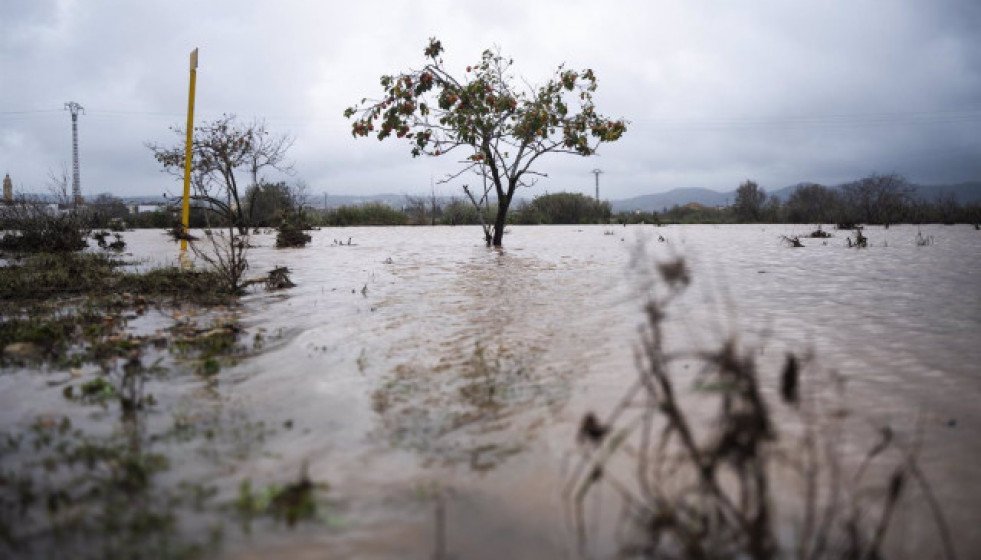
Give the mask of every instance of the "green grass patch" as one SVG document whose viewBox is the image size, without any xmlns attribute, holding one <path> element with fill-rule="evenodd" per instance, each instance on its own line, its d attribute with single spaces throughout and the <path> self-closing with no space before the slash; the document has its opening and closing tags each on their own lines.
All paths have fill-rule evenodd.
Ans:
<svg viewBox="0 0 981 560">
<path fill-rule="evenodd" d="M 150 296 L 169 296 L 197 302 L 213 302 L 228 301 L 232 295 L 221 290 L 224 284 L 218 274 L 209 271 L 185 270 L 175 267 L 156 268 L 145 272 L 128 272 L 121 269 L 128 263 L 110 255 L 90 253 L 70 253 L 66 254 L 41 254 L 25 257 L 10 265 L 0 268 L 0 299 L 8 301 L 26 301 L 47 299 L 53 297 L 84 295 L 96 296 L 129 292 Z"/>
</svg>

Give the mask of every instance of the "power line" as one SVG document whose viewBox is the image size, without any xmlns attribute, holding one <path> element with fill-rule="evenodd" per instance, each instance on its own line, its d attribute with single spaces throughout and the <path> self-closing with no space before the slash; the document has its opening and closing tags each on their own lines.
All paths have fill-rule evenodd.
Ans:
<svg viewBox="0 0 981 560">
<path fill-rule="evenodd" d="M 141 116 L 152 117 L 162 117 L 171 118 L 184 117 L 187 115 L 180 113 L 175 113 L 155 111 L 136 111 L 114 110 L 108 110 L 90 109 L 87 114 L 90 116 L 108 116 L 112 117 L 116 116 L 123 117 Z"/>
<path fill-rule="evenodd" d="M 59 113 L 63 110 L 47 109 L 42 110 L 30 110 L 8 111 L 0 111 L 0 115 L 21 115 L 26 114 L 49 113 Z"/>
<path fill-rule="evenodd" d="M 160 111 L 120 110 L 105 110 L 87 107 L 85 113 L 88 118 L 124 118 L 131 119 L 135 117 L 142 117 L 150 119 L 181 119 L 185 118 L 185 113 Z M 323 122 L 337 120 L 332 116 L 283 115 L 263 116 L 255 115 L 255 118 L 269 122 Z M 62 112 L 62 110 L 21 110 L 17 111 L 0 111 L 0 120 L 26 119 L 38 116 L 44 116 Z M 217 118 L 225 114 L 235 114 L 242 118 L 242 114 L 234 111 L 225 112 L 205 112 L 204 116 L 208 118 Z"/>
</svg>

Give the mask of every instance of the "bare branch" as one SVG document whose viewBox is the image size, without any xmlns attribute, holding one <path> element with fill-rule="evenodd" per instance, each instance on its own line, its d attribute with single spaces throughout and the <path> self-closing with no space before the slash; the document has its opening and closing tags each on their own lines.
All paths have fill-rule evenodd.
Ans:
<svg viewBox="0 0 981 560">
<path fill-rule="evenodd" d="M 294 140 L 288 135 L 274 136 L 268 132 L 263 120 L 255 120 L 245 125 L 238 124 L 234 115 L 225 115 L 220 118 L 196 127 L 192 145 L 192 183 L 199 196 L 204 197 L 212 204 L 211 210 L 243 232 L 251 225 L 241 200 L 237 171 L 244 169 L 254 185 L 262 181 L 261 172 L 267 169 L 275 170 L 287 175 L 293 174 L 293 164 L 286 160 L 286 154 Z M 182 142 L 172 147 L 164 147 L 157 144 L 146 144 L 166 172 L 176 176 L 183 176 L 186 146 Z M 179 126 L 171 127 L 177 136 L 183 139 L 186 131 Z"/>
</svg>

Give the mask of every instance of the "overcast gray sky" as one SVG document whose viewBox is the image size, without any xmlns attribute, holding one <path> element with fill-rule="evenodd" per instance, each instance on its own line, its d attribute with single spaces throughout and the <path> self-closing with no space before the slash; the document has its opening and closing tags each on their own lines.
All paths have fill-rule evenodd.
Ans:
<svg viewBox="0 0 981 560">
<path fill-rule="evenodd" d="M 76 101 L 86 108 L 79 123 L 82 194 L 109 192 L 122 196 L 179 192 L 179 184 L 160 170 L 144 142 L 178 143 L 167 127 L 185 122 L 189 51 L 199 46 L 196 122 L 233 112 L 243 119 L 265 118 L 271 131 L 294 135 L 295 178 L 304 180 L 313 194 L 421 193 L 455 167 L 449 158 L 410 158 L 408 144 L 351 137 L 343 108 L 379 93 L 378 76 L 420 66 L 429 36 L 442 39 L 448 68 L 460 72 L 493 45 L 515 59 L 515 71 L 530 83 L 544 83 L 558 64 L 595 69 L 600 83 L 596 101 L 601 113 L 631 121 L 622 141 L 602 147 L 597 157 L 554 156 L 540 168 L 550 176 L 523 196 L 563 190 L 592 193 L 594 168 L 602 168 L 601 195 L 609 200 L 689 186 L 729 191 L 748 178 L 771 190 L 804 181 L 834 184 L 873 173 L 900 173 L 921 184 L 981 180 L 981 2 L 975 0 L 692 1 L 614 0 L 377 1 L 347 2 L 214 0 L 3 0 L 0 4 L 0 173 L 10 173 L 16 189 L 44 193 L 48 174 L 71 163 L 71 121 L 64 102 Z M 456 183 L 436 186 L 443 195 L 459 194 Z"/>
</svg>

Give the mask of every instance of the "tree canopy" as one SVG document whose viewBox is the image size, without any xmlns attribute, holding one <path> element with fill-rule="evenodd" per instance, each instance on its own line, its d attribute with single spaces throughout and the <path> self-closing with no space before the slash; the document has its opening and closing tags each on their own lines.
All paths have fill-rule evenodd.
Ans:
<svg viewBox="0 0 981 560">
<path fill-rule="evenodd" d="M 500 246 L 509 205 L 518 187 L 531 185 L 536 177 L 546 175 L 535 167 L 542 156 L 552 153 L 592 156 L 601 143 L 618 141 L 626 130 L 626 120 L 606 118 L 598 113 L 592 99 L 598 82 L 592 69 L 577 71 L 560 66 L 543 86 L 520 89 L 511 71 L 513 61 L 490 48 L 458 78 L 444 66 L 442 42 L 432 38 L 423 53 L 427 61 L 422 68 L 380 77 L 382 96 L 378 99 L 365 99 L 345 111 L 345 117 L 352 119 L 352 135 L 356 137 L 376 136 L 380 141 L 394 136 L 409 141 L 411 155 L 440 157 L 456 152 L 462 167 L 445 180 L 452 180 L 470 172 L 474 172 L 482 183 L 481 191 L 463 186 L 474 205 L 485 206 L 491 193 L 496 194 L 497 212 L 494 225 L 484 227 L 487 244 Z"/>
<path fill-rule="evenodd" d="M 747 180 L 737 188 L 734 204 L 734 209 L 737 216 L 740 220 L 751 222 L 757 222 L 761 220 L 763 216 L 763 211 L 766 200 L 766 191 L 758 186 L 754 181 Z"/>
<path fill-rule="evenodd" d="M 912 195 L 916 190 L 904 177 L 894 174 L 883 175 L 874 174 L 842 186 L 842 194 L 852 211 L 854 221 L 869 224 L 882 224 L 895 223 L 903 218 L 903 210 L 908 207 Z"/>
<path fill-rule="evenodd" d="M 609 202 L 598 201 L 581 193 L 559 192 L 536 197 L 529 203 L 519 208 L 516 218 L 516 223 L 533 224 L 589 224 L 608 223 L 611 217 L 611 206 Z"/>
</svg>

